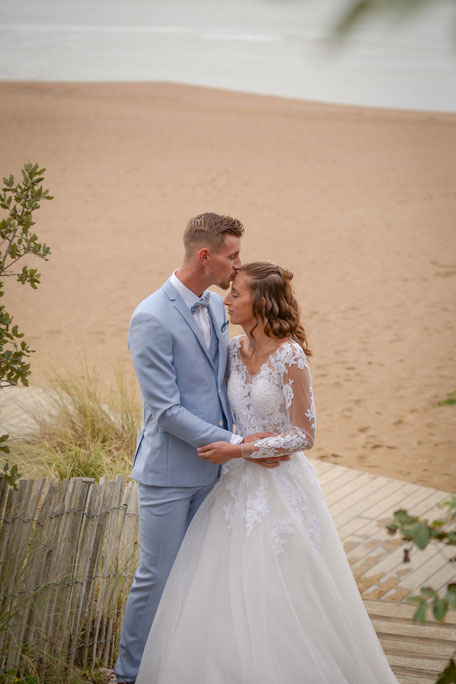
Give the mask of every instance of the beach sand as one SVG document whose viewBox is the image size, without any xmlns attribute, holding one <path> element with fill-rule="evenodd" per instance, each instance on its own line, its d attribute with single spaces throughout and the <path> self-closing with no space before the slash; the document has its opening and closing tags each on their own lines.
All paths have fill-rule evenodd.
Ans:
<svg viewBox="0 0 456 684">
<path fill-rule="evenodd" d="M 241 252 L 244 261 L 271 259 L 291 269 L 314 357 L 311 363 L 318 416 L 317 443 L 310 455 L 335 463 L 436 488 L 456 491 L 456 407 L 436 405 L 456 387 L 455 305 L 456 301 L 456 115 L 412 112 L 329 105 L 171 84 L 49 84 L 0 83 L 2 175 L 18 174 L 26 160 L 47 167 L 45 186 L 56 199 L 43 205 L 37 215 L 36 233 L 52 247 L 51 261 L 38 263 L 43 282 L 37 291 L 9 282 L 5 302 L 36 352 L 32 359 L 32 383 L 43 370 L 77 362 L 83 354 L 108 377 L 118 365 L 134 375 L 126 344 L 129 317 L 138 302 L 163 283 L 182 258 L 181 236 L 188 218 L 204 211 L 230 214 L 242 220 L 246 229 Z"/>
</svg>

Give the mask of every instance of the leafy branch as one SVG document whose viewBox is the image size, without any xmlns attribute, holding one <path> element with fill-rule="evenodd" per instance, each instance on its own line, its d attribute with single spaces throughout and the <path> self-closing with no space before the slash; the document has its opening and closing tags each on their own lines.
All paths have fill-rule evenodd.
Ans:
<svg viewBox="0 0 456 684">
<path fill-rule="evenodd" d="M 393 535 L 398 531 L 404 541 L 411 542 L 411 546 L 404 549 L 404 563 L 410 562 L 410 554 L 414 545 L 420 549 L 424 549 L 433 540 L 448 546 L 456 546 L 456 495 L 440 505 L 447 507 L 447 515 L 443 519 L 435 520 L 430 523 L 415 516 L 411 516 L 406 510 L 402 509 L 394 512 L 394 521 L 387 526 L 388 532 Z M 456 583 L 449 583 L 441 596 L 440 594 L 430 587 L 424 587 L 420 589 L 420 595 L 408 597 L 405 600 L 418 605 L 412 619 L 423 624 L 426 620 L 427 610 L 431 607 L 434 616 L 439 622 L 443 622 L 449 609 L 456 609 Z M 456 562 L 456 555 L 449 561 Z"/>
<path fill-rule="evenodd" d="M 22 171 L 22 183 L 16 183 L 13 175 L 3 179 L 3 186 L 0 195 L 0 207 L 10 214 L 0 222 L 0 276 L 16 276 L 18 281 L 24 284 L 29 283 L 35 290 L 40 281 L 40 275 L 36 269 L 23 266 L 22 271 L 16 272 L 10 270 L 20 259 L 29 254 L 47 260 L 51 252 L 50 248 L 44 243 L 39 243 L 37 235 L 31 229 L 36 223 L 33 219 L 33 212 L 40 208 L 40 201 L 54 199 L 49 194 L 40 184 L 44 179 L 45 168 L 39 169 L 37 164 L 26 163 Z"/>
<path fill-rule="evenodd" d="M 33 289 L 37 289 L 41 275 L 38 270 L 27 265 L 18 266 L 19 261 L 29 255 L 48 261 L 51 251 L 47 244 L 39 242 L 37 234 L 32 230 L 36 222 L 33 219 L 34 212 L 40 208 L 42 201 L 53 199 L 41 184 L 44 179 L 45 168 L 40 168 L 38 164 L 26 163 L 21 171 L 22 179 L 16 184 L 13 174 L 3 180 L 3 186 L 0 193 L 0 208 L 7 212 L 7 216 L 0 220 L 0 281 L 0 298 L 4 296 L 4 288 L 3 277 L 15 277 L 18 283 L 30 285 Z M 30 364 L 27 360 L 34 351 L 23 339 L 23 335 L 16 324 L 13 324 L 13 318 L 2 303 L 0 307 L 0 389 L 21 384 L 27 386 L 30 373 Z M 0 451 L 8 453 L 9 449 L 6 443 L 9 435 L 2 435 L 0 439 Z"/>
</svg>

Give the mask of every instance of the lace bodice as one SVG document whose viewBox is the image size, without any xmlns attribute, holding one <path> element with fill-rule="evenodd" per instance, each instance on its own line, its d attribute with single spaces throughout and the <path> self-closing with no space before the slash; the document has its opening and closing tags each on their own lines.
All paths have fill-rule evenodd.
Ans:
<svg viewBox="0 0 456 684">
<path fill-rule="evenodd" d="M 316 419 L 310 372 L 306 355 L 298 343 L 293 340 L 284 341 L 254 375 L 249 374 L 240 354 L 241 338 L 236 336 L 230 343 L 228 359 L 228 395 L 234 416 L 238 434 L 245 436 L 259 432 L 276 432 L 276 436 L 266 438 L 247 445 L 244 449 L 248 456 L 255 458 L 269 457 L 292 453 L 312 448 L 315 436 Z"/>
<path fill-rule="evenodd" d="M 261 432 L 275 432 L 275 436 L 247 444 L 248 455 L 254 458 L 269 457 L 285 454 L 293 454 L 290 460 L 271 470 L 241 458 L 233 459 L 223 466 L 219 486 L 225 493 L 224 516 L 229 529 L 242 520 L 248 537 L 262 522 L 270 531 L 273 549 L 276 554 L 284 553 L 286 538 L 294 532 L 297 524 L 304 526 L 315 544 L 319 547 L 321 542 L 321 531 L 317 516 L 309 497 L 309 490 L 321 499 L 322 495 L 314 469 L 302 451 L 312 447 L 315 435 L 315 413 L 310 374 L 305 353 L 295 341 L 287 341 L 281 344 L 254 376 L 249 374 L 240 355 L 240 338 L 236 337 L 230 343 L 228 359 L 228 393 L 238 433 L 243 436 Z"/>
</svg>

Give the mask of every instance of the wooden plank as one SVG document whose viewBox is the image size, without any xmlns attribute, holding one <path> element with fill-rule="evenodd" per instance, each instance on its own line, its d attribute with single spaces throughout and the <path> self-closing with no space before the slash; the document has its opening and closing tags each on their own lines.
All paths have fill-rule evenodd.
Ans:
<svg viewBox="0 0 456 684">
<path fill-rule="evenodd" d="M 72 588 L 74 559 L 72 554 L 74 542 L 74 532 L 78 518 L 82 514 L 79 509 L 80 483 L 79 478 L 72 478 L 68 484 L 68 489 L 64 504 L 64 515 L 60 533 L 61 537 L 58 542 L 58 550 L 57 554 L 60 559 L 60 576 L 56 591 L 57 597 L 55 604 L 55 611 L 54 631 L 52 644 L 53 652 L 62 655 L 66 649 L 66 641 L 68 636 L 66 630 Z"/>
<path fill-rule="evenodd" d="M 339 486 L 328 496 L 325 495 L 326 500 L 332 511 L 336 511 L 338 506 L 342 506 L 342 509 L 349 507 L 352 503 L 356 501 L 360 491 L 369 492 L 379 489 L 382 485 L 374 478 L 368 474 L 361 474 L 361 475 L 344 483 L 339 482 Z"/>
<path fill-rule="evenodd" d="M 63 583 L 68 581 L 68 573 L 67 560 L 65 552 L 68 521 L 68 514 L 71 509 L 74 493 L 74 488 L 70 480 L 64 479 L 60 483 L 55 503 L 55 508 L 49 517 L 47 533 L 52 541 L 50 545 L 49 562 L 47 566 L 48 574 L 46 580 L 49 586 L 48 599 L 43 624 L 43 632 L 44 642 L 41 647 L 47 653 L 55 653 L 55 646 L 58 641 L 62 616 L 61 611 L 61 605 L 64 600 L 66 590 Z"/>
<path fill-rule="evenodd" d="M 105 614 L 104 604 L 106 599 L 108 574 L 109 570 L 110 543 L 113 532 L 112 521 L 112 506 L 119 504 L 115 497 L 116 491 L 116 483 L 108 480 L 104 494 L 103 509 L 106 513 L 106 523 L 100 568 L 100 578 L 97 584 L 98 591 L 95 606 L 95 620 L 93 637 L 92 658 L 93 663 L 100 659 L 100 655 L 102 648 L 100 643 L 103 638 L 103 631 L 105 626 L 105 622 L 104 618 Z"/>
<path fill-rule="evenodd" d="M 415 486 L 414 490 L 404 498 L 402 508 L 409 510 L 414 506 L 418 505 L 422 506 L 426 506 L 425 502 L 434 494 L 436 490 L 428 487 L 422 486 Z"/>
<path fill-rule="evenodd" d="M 388 656 L 388 661 L 391 667 L 395 666 L 395 665 L 410 669 L 412 671 L 418 672 L 420 671 L 427 675 L 432 674 L 437 675 L 443 671 L 447 664 L 448 660 L 447 658 L 423 658 L 415 656 L 411 657 L 407 657 L 402 655 L 390 654 Z"/>
<path fill-rule="evenodd" d="M 339 493 L 342 488 L 358 480 L 363 474 L 361 474 L 357 471 L 353 470 L 347 470 L 339 475 L 339 477 L 333 479 L 329 482 L 327 482 L 323 490 L 324 495 L 328 505 L 340 499 Z"/>
<path fill-rule="evenodd" d="M 433 490 L 430 496 L 421 502 L 407 509 L 410 515 L 422 517 L 426 517 L 428 513 L 432 512 L 437 504 L 450 498 L 451 494 L 437 490 Z"/>
<path fill-rule="evenodd" d="M 437 591 L 441 591 L 445 589 L 448 583 L 455 581 L 456 571 L 456 567 L 454 562 L 447 562 L 427 579 L 427 584 Z M 455 550 L 453 546 L 453 555 Z"/>
<path fill-rule="evenodd" d="M 94 520 L 94 539 L 92 549 L 92 555 L 90 567 L 90 574 L 91 580 L 88 589 L 86 614 L 85 619 L 87 626 L 87 633 L 84 642 L 91 645 L 84 646 L 81 654 L 84 668 L 88 666 L 89 656 L 93 649 L 92 643 L 95 639 L 94 632 L 94 626 L 97 592 L 102 564 L 105 532 L 107 523 L 106 497 L 105 492 L 106 486 L 106 482 L 105 478 L 101 478 L 96 489 L 96 495 L 98 503 L 97 510 L 97 514 Z"/>
<path fill-rule="evenodd" d="M 336 526 L 338 527 L 361 515 L 368 518 L 375 519 L 372 514 L 372 509 L 374 505 L 385 500 L 385 493 L 387 490 L 390 494 L 403 486 L 402 483 L 395 483 L 392 485 L 386 482 L 385 486 L 372 493 L 368 501 L 364 498 L 351 505 L 347 508 L 337 513 L 333 513 L 330 507 L 330 511 Z"/>
<path fill-rule="evenodd" d="M 13 489 L 8 486 L 3 489 L 3 512 L 1 533 L 0 560 L 0 596 L 4 606 L 8 601 L 9 615 L 11 611 L 11 604 L 12 600 L 11 596 L 14 592 L 15 580 L 16 568 L 17 564 L 15 556 L 10 551 L 10 541 L 13 525 L 13 516 L 15 501 L 17 500 L 16 493 Z M 9 631 L 6 628 L 8 623 L 4 624 L 4 628 L 0 633 L 0 642 L 2 650 L 0 652 L 0 672 L 7 669 L 6 663 L 8 655 L 10 639 Z"/>
<path fill-rule="evenodd" d="M 307 458 L 312 465 L 317 474 L 318 478 L 322 476 L 327 472 L 332 471 L 333 467 L 333 464 L 321 460 L 316 458 Z"/>
<path fill-rule="evenodd" d="M 31 543 L 32 547 L 38 549 L 35 570 L 35 582 L 33 603 L 30 608 L 28 619 L 28 629 L 27 638 L 30 643 L 37 645 L 43 641 L 45 613 L 48 603 L 49 591 L 53 589 L 47 586 L 49 579 L 49 557 L 52 546 L 55 542 L 54 538 L 49 537 L 47 523 L 54 509 L 56 498 L 58 494 L 58 481 L 54 479 L 46 483 L 42 495 L 42 499 L 36 525 Z"/>
<path fill-rule="evenodd" d="M 428 559 L 439 562 L 439 549 L 431 544 L 426 548 L 411 556 L 411 561 L 407 564 L 403 564 L 403 553 L 404 545 L 400 544 L 390 553 L 377 555 L 378 561 L 369 568 L 363 575 L 367 578 L 375 574 L 382 573 L 386 575 L 390 574 L 399 569 L 406 568 L 416 572 Z M 407 583 L 409 575 L 404 575 L 403 582 Z M 410 584 L 406 584 L 407 588 L 412 588 Z"/>
<path fill-rule="evenodd" d="M 118 577 L 118 557 L 119 553 L 118 544 L 121 532 L 121 523 L 124 514 L 124 510 L 121 504 L 123 493 L 123 479 L 121 475 L 116 478 L 113 489 L 112 506 L 107 533 L 106 544 L 104 558 L 104 565 L 105 569 L 102 580 L 103 588 L 103 608 L 101 612 L 100 635 L 99 633 L 100 647 L 98 650 L 98 657 L 101 662 L 105 662 L 107 652 L 110 650 L 110 640 L 112 637 L 112 611 L 117 599 L 117 581 L 113 579 Z"/>
<path fill-rule="evenodd" d="M 383 649 L 388 656 L 391 654 L 402 655 L 408 657 L 420 656 L 434 658 L 443 659 L 447 662 L 452 656 L 454 652 L 454 645 L 449 643 L 434 643 L 433 641 L 419 640 L 414 641 L 410 639 L 402 640 L 395 636 L 385 635 L 381 635 L 380 639 Z"/>
<path fill-rule="evenodd" d="M 432 543 L 424 550 L 414 548 L 411 557 L 412 572 L 405 577 L 403 582 L 404 586 L 414 589 L 421 586 L 431 586 L 431 577 L 443 569 L 447 571 L 447 577 L 455 579 L 455 565 L 450 562 L 450 558 L 455 555 L 455 551 L 454 547 L 443 547 L 436 542 Z M 424 555 L 427 550 L 428 554 Z"/>
<path fill-rule="evenodd" d="M 78 597 L 85 584 L 84 575 L 85 566 L 86 538 L 81 536 L 86 518 L 86 503 L 91 488 L 95 482 L 93 478 L 79 477 L 76 482 L 76 493 L 74 505 L 74 510 L 71 514 L 67 542 L 68 565 L 70 573 L 70 590 L 67 595 L 67 600 L 63 611 L 62 636 L 60 651 L 65 657 L 71 651 L 70 644 L 74 645 L 79 635 L 78 625 L 74 624 L 77 616 Z M 69 656 L 74 658 L 74 652 Z"/>
<path fill-rule="evenodd" d="M 26 559 L 26 541 L 22 529 L 22 511 L 26 509 L 28 498 L 33 481 L 19 480 L 17 491 L 11 489 L 9 501 L 11 505 L 7 522 L 9 529 L 9 533 L 6 545 L 3 569 L 6 575 L 5 594 L 11 595 L 10 604 L 13 608 L 16 602 L 15 598 L 21 590 L 23 571 Z M 17 612 L 13 609 L 8 625 L 9 645 L 6 660 L 6 670 L 14 669 L 18 665 L 23 645 L 18 641 L 20 626 L 15 618 Z M 14 567 L 10 564 L 14 558 Z"/>
<path fill-rule="evenodd" d="M 429 624 L 424 625 L 405 622 L 396 622 L 372 617 L 371 621 L 376 632 L 385 635 L 393 635 L 410 638 L 434 639 L 438 642 L 449 642 L 454 645 L 456 642 L 456 630 L 454 627 L 445 625 Z"/>
<path fill-rule="evenodd" d="M 373 518 L 375 520 L 387 518 L 392 520 L 395 510 L 406 508 L 410 505 L 417 501 L 421 502 L 431 497 L 434 490 L 427 488 L 416 487 L 415 485 L 411 485 L 405 491 L 404 487 L 401 491 L 401 498 L 392 505 L 391 502 L 387 502 L 387 505 L 382 506 L 378 506 L 374 512 L 375 514 Z"/>
<path fill-rule="evenodd" d="M 362 530 L 367 524 L 373 525 L 372 521 L 364 517 L 360 516 L 356 516 L 346 523 L 337 527 L 337 531 L 342 541 L 351 534 L 355 534 L 365 538 L 365 535 L 358 530 Z M 381 532 L 381 527 L 376 528 Z"/>
<path fill-rule="evenodd" d="M 15 632 L 15 638 L 20 651 L 27 640 L 26 635 L 28 630 L 29 620 L 29 615 L 33 608 L 32 597 L 34 593 L 34 587 L 36 584 L 36 574 L 40 561 L 40 548 L 36 541 L 36 537 L 34 533 L 37 527 L 36 520 L 37 511 L 40 501 L 45 481 L 41 478 L 31 482 L 33 486 L 27 489 L 27 497 L 23 511 L 23 515 L 20 519 L 22 524 L 22 538 L 18 548 L 22 546 L 24 557 L 22 584 L 21 591 L 24 592 L 24 600 L 21 609 L 17 614 L 14 621 L 17 625 Z"/>
<path fill-rule="evenodd" d="M 350 510 L 361 501 L 368 510 L 366 517 L 371 517 L 370 509 L 372 504 L 369 505 L 373 497 L 378 497 L 374 500 L 383 499 L 391 484 L 385 479 L 379 477 L 376 481 L 371 479 L 355 482 L 354 488 L 349 494 L 330 506 L 330 510 L 333 517 L 337 518 L 338 514 L 347 510 Z"/>
<path fill-rule="evenodd" d="M 395 509 L 396 511 L 399 508 L 408 510 L 412 506 L 418 503 L 424 502 L 426 499 L 430 498 L 435 490 L 425 487 L 419 487 L 412 484 L 413 489 L 408 493 L 405 494 L 403 500 L 400 501 Z M 372 526 L 376 525 L 378 520 L 387 520 L 389 521 L 393 519 L 394 510 L 392 510 L 388 507 L 387 507 L 380 511 L 377 510 L 375 520 L 371 521 L 370 526 L 367 523 L 365 529 L 357 530 L 361 534 L 365 534 L 369 536 L 372 531 L 372 534 L 374 529 Z"/>
<path fill-rule="evenodd" d="M 337 466 L 333 466 L 325 472 L 320 476 L 317 472 L 317 476 L 324 492 L 327 487 L 332 480 L 337 480 L 347 469 Z"/>
<path fill-rule="evenodd" d="M 387 621 L 411 622 L 415 609 L 414 605 L 404 602 L 399 602 L 382 599 L 383 600 L 374 600 L 364 599 L 363 602 L 370 616 L 374 616 L 380 619 L 387 619 Z M 445 625 L 456 628 L 456 612 L 450 610 L 445 621 Z M 426 624 L 441 626 L 429 613 L 429 618 Z"/>
<path fill-rule="evenodd" d="M 96 536 L 97 519 L 101 505 L 101 499 L 97 485 L 93 482 L 88 492 L 81 529 L 78 551 L 79 581 L 79 590 L 75 596 L 73 618 L 69 627 L 69 631 L 71 638 L 69 645 L 69 667 L 72 667 L 77 654 L 79 638 L 82 636 L 83 641 L 87 638 L 87 634 L 80 635 L 82 619 L 86 607 L 86 601 L 92 575 L 92 569 L 94 561 L 93 556 L 93 548 Z"/>
<path fill-rule="evenodd" d="M 408 495 L 414 493 L 416 485 L 411 484 L 398 481 L 393 481 L 395 484 L 400 483 L 399 487 L 391 485 L 390 491 L 385 498 L 377 502 L 370 510 L 370 517 L 373 519 L 377 519 L 388 515 L 392 515 L 398 506 L 402 507 L 402 502 L 406 499 Z"/>
</svg>

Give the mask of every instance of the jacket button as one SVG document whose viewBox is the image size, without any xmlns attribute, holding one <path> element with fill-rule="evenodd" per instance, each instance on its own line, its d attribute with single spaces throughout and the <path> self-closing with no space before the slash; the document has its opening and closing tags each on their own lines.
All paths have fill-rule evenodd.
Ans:
<svg viewBox="0 0 456 684">
<path fill-rule="evenodd" d="M 219 426 L 222 427 L 223 425 L 223 420 L 220 420 L 219 422 Z"/>
</svg>

